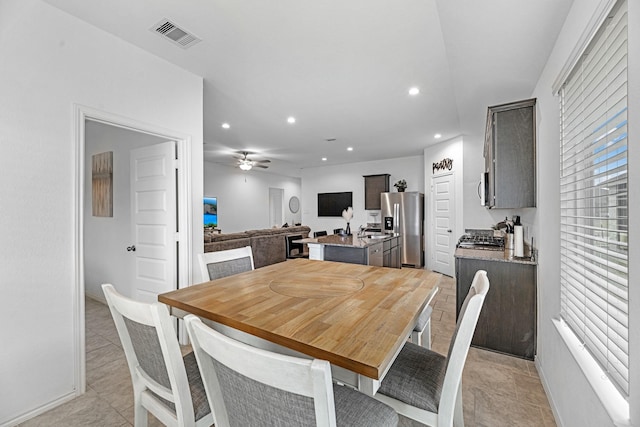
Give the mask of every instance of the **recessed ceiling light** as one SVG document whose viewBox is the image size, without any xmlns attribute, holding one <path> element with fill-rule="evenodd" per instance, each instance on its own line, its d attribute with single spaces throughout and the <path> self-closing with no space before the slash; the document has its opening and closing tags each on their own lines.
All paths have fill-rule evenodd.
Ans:
<svg viewBox="0 0 640 427">
<path fill-rule="evenodd" d="M 290 124 L 292 124 L 296 122 L 296 121 L 295 117 L 291 116 L 287 118 L 287 122 Z"/>
<path fill-rule="evenodd" d="M 434 136 L 435 139 L 438 139 L 442 137 L 443 136 L 439 133 L 436 133 Z"/>
<path fill-rule="evenodd" d="M 353 147 L 347 147 L 347 151 L 353 151 Z"/>
<path fill-rule="evenodd" d="M 327 158 L 326 157 L 322 157 L 321 161 L 322 160 L 323 161 L 327 161 Z"/>
<path fill-rule="evenodd" d="M 229 129 L 230 127 L 229 123 L 225 123 L 227 122 L 223 123 L 221 127 L 225 129 Z"/>
<path fill-rule="evenodd" d="M 409 89 L 409 94 L 412 96 L 418 95 L 420 93 L 420 89 L 417 87 L 413 87 Z"/>
</svg>

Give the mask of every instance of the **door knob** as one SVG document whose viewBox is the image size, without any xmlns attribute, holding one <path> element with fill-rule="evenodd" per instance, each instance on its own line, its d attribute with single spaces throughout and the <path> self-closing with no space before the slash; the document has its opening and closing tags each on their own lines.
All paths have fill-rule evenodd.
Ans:
<svg viewBox="0 0 640 427">
<path fill-rule="evenodd" d="M 450 229 L 448 229 L 447 232 L 450 233 L 453 231 Z"/>
<path fill-rule="evenodd" d="M 130 252 L 132 251 L 136 251 L 136 249 L 135 245 L 133 245 L 126 248 L 126 250 Z"/>
</svg>

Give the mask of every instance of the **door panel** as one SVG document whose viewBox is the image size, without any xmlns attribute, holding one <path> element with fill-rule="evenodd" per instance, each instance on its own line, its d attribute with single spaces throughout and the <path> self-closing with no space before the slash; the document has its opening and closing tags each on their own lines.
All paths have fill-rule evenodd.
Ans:
<svg viewBox="0 0 640 427">
<path fill-rule="evenodd" d="M 145 147 L 131 151 L 132 219 L 132 238 L 135 251 L 131 251 L 134 256 L 134 278 L 135 298 L 142 301 L 155 302 L 159 293 L 167 292 L 177 288 L 176 253 L 176 243 L 177 239 L 175 142 L 167 142 L 161 144 Z"/>
<path fill-rule="evenodd" d="M 454 178 L 453 174 L 447 174 L 432 179 L 432 211 L 434 239 L 432 240 L 434 244 L 433 257 L 432 256 L 434 270 L 450 276 L 454 275 L 455 230 L 454 229 L 455 219 L 454 204 L 455 206 L 454 187 Z"/>
</svg>

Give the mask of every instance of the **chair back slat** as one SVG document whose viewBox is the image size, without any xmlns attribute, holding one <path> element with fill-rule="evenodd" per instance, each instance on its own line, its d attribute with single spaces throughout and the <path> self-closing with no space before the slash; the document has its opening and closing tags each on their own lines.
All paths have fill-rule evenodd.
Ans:
<svg viewBox="0 0 640 427">
<path fill-rule="evenodd" d="M 250 257 L 244 257 L 235 259 L 217 262 L 208 263 L 207 268 L 209 280 L 213 280 L 233 275 L 252 270 L 252 262 Z"/>
<path fill-rule="evenodd" d="M 127 328 L 138 363 L 143 372 L 156 382 L 170 391 L 171 386 L 161 346 L 155 328 L 152 326 L 145 325 L 124 317 L 124 322 Z"/>
<path fill-rule="evenodd" d="M 208 252 L 198 255 L 201 276 L 200 281 L 205 282 L 252 270 L 255 268 L 251 246 L 245 246 L 245 247 L 220 251 Z"/>
<path fill-rule="evenodd" d="M 293 427 L 309 425 L 315 425 L 315 412 L 313 399 L 309 397 L 284 391 L 241 375 L 214 359 L 213 364 L 220 387 L 224 391 L 222 395 L 227 414 L 231 425 L 240 426 L 250 426 L 255 424 L 255 420 L 260 420 L 261 425 L 276 425 L 286 427 Z"/>
</svg>

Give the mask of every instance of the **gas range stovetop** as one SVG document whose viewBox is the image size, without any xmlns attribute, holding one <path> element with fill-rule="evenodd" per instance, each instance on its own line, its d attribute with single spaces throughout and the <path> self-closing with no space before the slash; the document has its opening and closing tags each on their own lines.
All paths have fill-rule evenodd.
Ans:
<svg viewBox="0 0 640 427">
<path fill-rule="evenodd" d="M 464 231 L 467 233 L 460 237 L 457 246 L 459 248 L 493 250 L 499 251 L 500 250 L 504 250 L 504 237 L 493 236 L 493 230 L 478 230 L 468 229 Z"/>
</svg>

